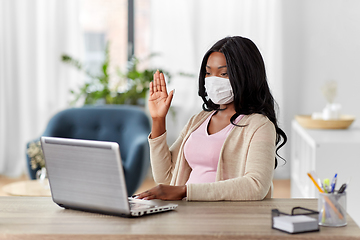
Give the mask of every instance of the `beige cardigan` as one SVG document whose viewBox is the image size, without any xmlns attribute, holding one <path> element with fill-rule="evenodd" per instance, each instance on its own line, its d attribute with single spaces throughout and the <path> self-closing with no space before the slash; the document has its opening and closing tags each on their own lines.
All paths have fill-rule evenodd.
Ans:
<svg viewBox="0 0 360 240">
<path fill-rule="evenodd" d="M 213 183 L 187 184 L 187 201 L 250 200 L 261 200 L 267 197 L 271 197 L 273 172 L 275 164 L 276 133 L 273 123 L 266 117 L 260 114 L 245 115 L 238 124 L 247 126 L 243 127 L 234 127 L 227 137 L 221 150 L 219 160 L 216 176 L 216 181 Z M 207 112 L 203 111 L 192 117 L 182 131 L 180 135 L 173 145 L 169 148 L 166 141 L 166 133 L 154 139 L 149 139 L 151 163 L 154 179 L 157 183 L 175 185 L 185 185 L 192 170 L 188 164 L 184 156 L 184 144 L 192 132 L 201 125 L 204 121 L 212 112 Z"/>
</svg>

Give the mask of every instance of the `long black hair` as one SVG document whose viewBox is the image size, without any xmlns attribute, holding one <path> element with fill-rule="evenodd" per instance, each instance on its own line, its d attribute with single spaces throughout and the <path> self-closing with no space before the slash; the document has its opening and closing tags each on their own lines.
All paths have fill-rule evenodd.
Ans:
<svg viewBox="0 0 360 240">
<path fill-rule="evenodd" d="M 202 61 L 199 77 L 199 96 L 201 96 L 204 102 L 202 107 L 206 111 L 219 110 L 219 105 L 212 102 L 207 96 L 205 87 L 206 67 L 208 59 L 211 53 L 216 52 L 220 52 L 224 54 L 226 61 L 227 72 L 234 94 L 234 104 L 236 113 L 230 119 L 231 123 L 235 125 L 234 121 L 240 114 L 249 115 L 255 113 L 263 114 L 274 124 L 276 131 L 276 145 L 280 144 L 276 149 L 276 155 L 284 160 L 283 158 L 278 155 L 278 151 L 287 141 L 287 137 L 284 131 L 278 127 L 275 109 L 275 101 L 268 86 L 264 62 L 260 52 L 254 43 L 249 39 L 237 36 L 223 38 L 215 43 L 206 53 Z M 275 169 L 277 165 L 277 158 L 275 158 Z"/>
</svg>

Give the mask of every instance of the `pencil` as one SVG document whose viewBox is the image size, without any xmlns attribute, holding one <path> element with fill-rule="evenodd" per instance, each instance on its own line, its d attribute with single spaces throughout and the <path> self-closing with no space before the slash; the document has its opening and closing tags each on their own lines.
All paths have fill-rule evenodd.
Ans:
<svg viewBox="0 0 360 240">
<path fill-rule="evenodd" d="M 338 216 L 341 219 L 343 219 L 343 215 L 339 212 L 331 201 L 327 196 L 324 196 L 324 198 L 326 201 Z M 317 183 L 314 179 L 310 173 L 307 173 L 307 174 L 313 182 L 318 189 L 320 193 L 324 193 L 324 192 Z"/>
<path fill-rule="evenodd" d="M 313 182 L 315 186 L 316 186 L 319 191 L 319 192 L 324 193 L 324 191 L 323 191 L 315 180 L 310 173 L 307 173 L 307 174 Z"/>
</svg>

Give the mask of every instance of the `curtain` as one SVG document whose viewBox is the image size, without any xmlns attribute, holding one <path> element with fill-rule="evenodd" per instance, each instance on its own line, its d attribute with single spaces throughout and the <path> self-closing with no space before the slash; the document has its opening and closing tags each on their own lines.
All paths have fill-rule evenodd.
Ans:
<svg viewBox="0 0 360 240">
<path fill-rule="evenodd" d="M 49 119 L 58 111 L 68 106 L 69 96 L 69 89 L 76 86 L 79 76 L 77 72 L 61 62 L 60 58 L 61 54 L 66 53 L 77 56 L 79 55 L 80 37 L 80 30 L 78 18 L 78 1 L 74 0 L 0 0 L 0 174 L 11 176 L 18 176 L 25 171 L 25 164 L 26 142 L 39 137 L 44 130 Z"/>
<path fill-rule="evenodd" d="M 249 38 L 255 43 L 262 53 L 266 66 L 269 84 L 272 92 L 280 108 L 283 102 L 282 83 L 282 26 L 281 22 L 282 0 L 187 0 L 179 1 L 153 0 L 151 8 L 152 15 L 151 24 L 151 53 L 160 53 L 159 57 L 153 59 L 153 64 L 171 72 L 173 76 L 167 90 L 176 89 L 172 104 L 176 117 L 169 115 L 167 121 L 168 141 L 170 145 L 177 137 L 182 128 L 191 116 L 201 110 L 202 102 L 201 98 L 197 95 L 198 87 L 197 79 L 203 55 L 215 42 L 227 36 L 238 35 Z M 191 78 L 179 76 L 178 71 L 195 75 Z M 282 111 L 279 118 L 281 126 L 282 118 Z"/>
</svg>

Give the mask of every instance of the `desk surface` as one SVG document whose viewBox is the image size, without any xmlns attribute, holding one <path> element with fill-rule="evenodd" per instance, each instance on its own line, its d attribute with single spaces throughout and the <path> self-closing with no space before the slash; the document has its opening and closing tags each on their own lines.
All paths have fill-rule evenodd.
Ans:
<svg viewBox="0 0 360 240">
<path fill-rule="evenodd" d="M 2 189 L 6 194 L 13 196 L 22 196 L 43 197 L 50 197 L 51 193 L 49 183 L 47 179 L 43 180 L 28 180 L 16 182 L 5 185 Z"/>
<path fill-rule="evenodd" d="M 0 239 L 91 239 L 135 239 L 237 239 L 241 238 L 254 239 L 282 239 L 290 237 L 296 239 L 360 239 L 360 229 L 348 215 L 348 226 L 337 228 L 321 227 L 320 232 L 307 233 L 292 235 L 271 229 L 271 209 L 275 208 L 288 213 L 292 207 L 299 206 L 317 209 L 317 199 L 271 199 L 262 201 L 242 202 L 192 202 L 178 201 L 178 210 L 135 218 L 125 218 L 63 209 L 54 204 L 50 197 L 0 197 Z"/>
</svg>

